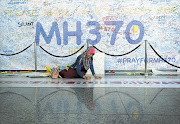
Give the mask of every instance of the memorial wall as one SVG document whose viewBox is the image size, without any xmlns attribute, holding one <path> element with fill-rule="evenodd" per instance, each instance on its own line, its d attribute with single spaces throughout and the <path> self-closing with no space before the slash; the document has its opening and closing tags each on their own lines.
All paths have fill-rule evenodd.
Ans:
<svg viewBox="0 0 180 124">
<path fill-rule="evenodd" d="M 87 47 L 87 42 L 97 48 L 96 53 L 106 53 L 104 57 L 104 70 L 144 70 L 145 52 L 145 40 L 147 40 L 148 69 L 177 69 L 176 66 L 180 66 L 180 27 L 179 0 L 0 0 L 0 16 L 1 14 L 0 23 L 0 70 L 34 70 L 35 66 L 34 48 L 36 48 L 37 56 L 37 70 L 44 70 L 48 66 L 53 67 L 70 64 L 73 64 L 77 57 L 77 55 L 70 55 L 82 48 L 77 54 L 81 54 Z M 159 54 L 164 60 L 160 59 Z"/>
</svg>

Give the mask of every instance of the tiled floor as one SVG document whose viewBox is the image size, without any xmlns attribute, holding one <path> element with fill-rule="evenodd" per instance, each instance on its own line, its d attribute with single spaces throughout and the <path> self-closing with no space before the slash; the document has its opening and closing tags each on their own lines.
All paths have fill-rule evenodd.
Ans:
<svg viewBox="0 0 180 124">
<path fill-rule="evenodd" d="M 0 75 L 0 124 L 180 124 L 180 76 L 154 76 L 154 75 L 146 77 L 142 76 L 108 75 L 103 75 L 103 79 L 96 79 L 92 78 L 92 80 L 88 81 L 81 79 L 52 79 L 47 77 L 41 78 L 29 78 L 22 75 L 6 76 L 8 75 Z"/>
</svg>

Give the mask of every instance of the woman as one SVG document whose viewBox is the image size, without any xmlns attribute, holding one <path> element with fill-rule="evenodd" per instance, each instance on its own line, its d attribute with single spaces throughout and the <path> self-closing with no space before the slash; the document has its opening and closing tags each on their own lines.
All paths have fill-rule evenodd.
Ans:
<svg viewBox="0 0 180 124">
<path fill-rule="evenodd" d="M 61 71 L 60 72 L 57 70 L 59 70 L 59 67 L 57 68 L 56 69 L 52 74 L 52 79 L 53 77 L 56 78 L 60 77 L 65 78 L 83 78 L 87 80 L 89 80 L 92 78 L 89 76 L 85 76 L 86 73 L 89 68 L 90 68 L 91 71 L 93 76 L 96 78 L 101 78 L 100 76 L 96 76 L 94 71 L 93 62 L 93 57 L 95 53 L 95 48 L 94 50 L 93 46 L 91 46 L 87 48 L 87 50 L 77 57 L 77 58 L 74 64 L 70 66 L 70 69 L 69 67 L 68 71 L 65 69 Z M 59 74 L 58 76 L 58 72 L 60 73 Z"/>
</svg>

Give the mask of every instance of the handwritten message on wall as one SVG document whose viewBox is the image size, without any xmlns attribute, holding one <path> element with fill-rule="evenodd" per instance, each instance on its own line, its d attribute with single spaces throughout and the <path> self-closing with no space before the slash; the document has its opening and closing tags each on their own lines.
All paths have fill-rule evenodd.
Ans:
<svg viewBox="0 0 180 124">
<path fill-rule="evenodd" d="M 0 16 L 1 14 L 0 23 L 0 54 L 11 54 L 19 52 L 34 42 L 36 42 L 36 46 L 33 44 L 30 48 L 19 54 L 12 56 L 0 56 L 0 70 L 34 70 L 34 46 L 37 50 L 37 64 L 38 70 L 44 70 L 46 66 L 55 67 L 61 65 L 73 64 L 77 56 L 75 55 L 65 58 L 59 58 L 51 56 L 43 51 L 39 46 L 40 45 L 49 52 L 55 55 L 64 56 L 74 53 L 76 51 L 88 41 L 91 45 L 95 45 L 99 49 L 107 53 L 114 55 L 120 55 L 129 52 L 140 44 L 142 44 L 138 49 L 131 53 L 124 56 L 116 57 L 105 55 L 105 70 L 140 70 L 144 69 L 144 41 L 147 40 L 161 56 L 169 62 L 180 67 L 180 27 L 179 0 L 111 0 L 113 1 L 105 0 L 44 0 L 0 0 Z M 148 53 L 148 69 L 156 68 L 157 69 L 176 69 L 176 68 L 166 63 L 157 56 L 149 46 L 147 47 Z M 81 53 L 86 49 L 86 45 L 80 52 Z"/>
</svg>

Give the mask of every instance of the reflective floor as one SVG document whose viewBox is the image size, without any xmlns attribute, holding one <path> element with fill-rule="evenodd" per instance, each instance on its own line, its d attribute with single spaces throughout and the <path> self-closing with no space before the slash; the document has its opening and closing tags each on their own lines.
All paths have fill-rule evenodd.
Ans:
<svg viewBox="0 0 180 124">
<path fill-rule="evenodd" d="M 149 76 L 145 78 L 144 76 L 137 76 L 129 75 L 131 76 L 119 75 L 103 75 L 101 79 L 95 79 L 93 78 L 89 81 L 81 79 L 52 79 L 47 77 L 31 78 L 20 75 L 0 75 L 0 124 L 180 124 L 180 76 Z"/>
</svg>

